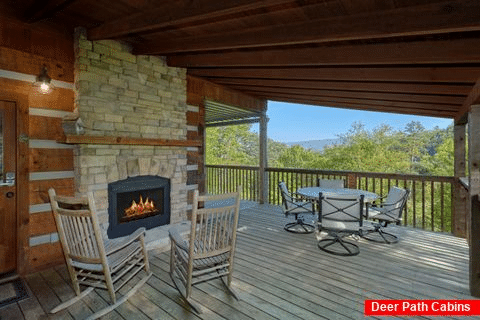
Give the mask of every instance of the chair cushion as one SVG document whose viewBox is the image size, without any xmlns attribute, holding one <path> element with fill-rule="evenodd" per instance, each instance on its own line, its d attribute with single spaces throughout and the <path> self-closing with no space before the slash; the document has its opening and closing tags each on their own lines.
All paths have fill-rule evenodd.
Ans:
<svg viewBox="0 0 480 320">
<path fill-rule="evenodd" d="M 378 216 L 376 215 L 384 214 L 386 210 L 385 208 L 381 207 L 369 207 L 368 210 L 368 217 L 371 218 Z"/>
<path fill-rule="evenodd" d="M 321 228 L 324 229 L 328 229 L 342 231 L 347 231 L 345 232 L 351 231 L 355 232 L 359 230 L 360 228 L 359 223 L 357 222 L 351 222 L 339 221 L 323 219 L 322 221 Z"/>
<path fill-rule="evenodd" d="M 363 221 L 362 226 L 360 226 L 358 222 L 350 222 L 340 221 L 328 220 L 324 219 L 322 223 L 321 229 L 334 230 L 334 231 L 345 232 L 351 232 L 356 233 L 360 231 L 365 231 L 374 230 L 374 225 L 369 221 Z"/>
<path fill-rule="evenodd" d="M 380 212 L 381 213 L 379 213 L 375 215 L 371 215 L 369 209 L 369 218 L 376 219 L 389 222 L 395 222 L 399 220 L 401 220 L 401 218 L 396 218 Z"/>
<path fill-rule="evenodd" d="M 318 179 L 318 184 L 320 188 L 331 189 L 335 189 L 344 188 L 344 180 L 338 179 Z"/>
<path fill-rule="evenodd" d="M 389 191 L 389 192 L 385 201 L 385 203 L 393 204 L 399 202 L 405 195 L 406 191 L 407 190 L 396 187 L 392 187 Z"/>
</svg>

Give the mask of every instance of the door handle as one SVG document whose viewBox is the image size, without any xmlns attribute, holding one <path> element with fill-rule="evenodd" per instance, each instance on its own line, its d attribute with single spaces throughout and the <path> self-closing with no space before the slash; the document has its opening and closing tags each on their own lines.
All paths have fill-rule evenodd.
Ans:
<svg viewBox="0 0 480 320">
<path fill-rule="evenodd" d="M 0 187 L 5 186 L 14 186 L 15 184 L 15 173 L 13 172 L 7 172 L 5 175 L 5 180 L 4 182 L 0 182 Z"/>
</svg>

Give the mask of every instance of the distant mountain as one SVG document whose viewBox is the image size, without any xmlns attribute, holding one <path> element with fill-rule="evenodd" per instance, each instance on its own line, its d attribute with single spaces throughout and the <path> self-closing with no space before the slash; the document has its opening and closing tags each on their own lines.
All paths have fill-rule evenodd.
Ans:
<svg viewBox="0 0 480 320">
<path fill-rule="evenodd" d="M 310 140 L 306 141 L 290 142 L 285 143 L 290 146 L 298 145 L 303 147 L 307 149 L 317 150 L 318 151 L 322 151 L 326 146 L 338 144 L 340 143 L 340 139 L 325 139 L 321 140 Z"/>
</svg>

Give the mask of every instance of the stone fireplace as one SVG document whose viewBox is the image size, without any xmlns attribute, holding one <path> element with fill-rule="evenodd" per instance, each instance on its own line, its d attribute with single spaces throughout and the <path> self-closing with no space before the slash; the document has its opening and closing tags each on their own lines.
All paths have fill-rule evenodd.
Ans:
<svg viewBox="0 0 480 320">
<path fill-rule="evenodd" d="M 77 29 L 75 37 L 75 106 L 81 128 L 79 135 L 101 139 L 89 143 L 87 138 L 74 149 L 75 176 L 77 192 L 82 193 L 93 191 L 100 222 L 110 237 L 121 236 L 128 233 L 122 226 L 118 232 L 111 230 L 113 220 L 119 225 L 129 222 L 135 226 L 146 222 L 146 227 L 161 224 L 177 223 L 187 218 L 187 147 L 164 144 L 160 141 L 187 141 L 186 69 L 168 67 L 162 57 L 136 56 L 131 54 L 128 46 L 116 41 L 88 41 L 84 29 Z M 129 207 L 134 201 L 138 204 L 141 195 L 142 201 L 154 197 L 163 211 L 139 219 L 117 218 L 109 218 L 109 210 L 119 205 L 119 198 L 113 199 L 109 192 L 110 188 L 122 193 L 122 189 L 132 191 Z M 132 184 L 142 180 L 146 183 L 161 182 L 163 186 L 149 188 L 156 191 L 150 194 L 141 188 L 136 191 L 130 190 Z M 163 189 L 163 195 L 158 189 Z"/>
</svg>

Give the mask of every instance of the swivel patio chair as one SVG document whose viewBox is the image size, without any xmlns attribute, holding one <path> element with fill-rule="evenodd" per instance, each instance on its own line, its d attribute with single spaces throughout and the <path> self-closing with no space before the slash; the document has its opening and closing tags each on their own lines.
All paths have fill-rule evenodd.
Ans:
<svg viewBox="0 0 480 320">
<path fill-rule="evenodd" d="M 89 192 L 86 198 L 58 196 L 53 188 L 48 191 L 53 212 L 68 271 L 71 279 L 76 296 L 54 308 L 50 312 L 55 313 L 73 304 L 83 298 L 95 288 L 108 289 L 112 304 L 88 317 L 89 320 L 97 318 L 113 310 L 135 293 L 151 276 L 148 258 L 144 240 L 145 228 L 140 228 L 127 237 L 109 240 L 103 238 L 95 209 L 93 194 Z M 128 292 L 117 300 L 116 292 L 130 280 L 136 283 Z M 132 279 L 143 270 L 145 271 L 140 279 Z M 80 285 L 88 287 L 80 292 Z"/>
<path fill-rule="evenodd" d="M 183 238 L 176 226 L 169 229 L 169 234 L 171 242 L 170 265 L 170 276 L 177 289 L 197 313 L 202 313 L 201 306 L 192 299 L 192 286 L 205 281 L 220 278 L 233 296 L 238 300 L 238 296 L 231 286 L 239 212 L 241 188 L 239 185 L 237 192 L 220 195 L 200 196 L 197 189 L 194 193 L 193 206 L 191 221 L 191 229 L 188 238 Z M 207 206 L 210 201 L 215 201 L 216 205 L 211 207 Z M 205 208 L 199 208 L 199 202 L 205 203 Z"/>
<path fill-rule="evenodd" d="M 320 193 L 319 198 L 318 230 L 320 234 L 327 232 L 327 235 L 322 238 L 318 241 L 318 247 L 322 250 L 328 253 L 343 256 L 353 256 L 359 254 L 359 246 L 344 239 L 346 237 L 355 235 L 360 236 L 365 232 L 368 232 L 374 228 L 368 223 L 364 223 L 363 218 L 363 211 L 364 199 L 363 195 L 359 196 L 344 195 L 326 196 Z"/>
<path fill-rule="evenodd" d="M 280 181 L 279 187 L 282 199 L 282 209 L 285 216 L 295 215 L 295 221 L 287 224 L 283 227 L 286 231 L 294 233 L 301 233 L 305 234 L 315 232 L 315 227 L 313 224 L 305 223 L 303 216 L 304 214 L 315 215 L 313 204 L 309 201 L 307 201 L 300 197 L 295 194 L 290 193 L 285 183 Z"/>
<path fill-rule="evenodd" d="M 409 190 L 400 188 L 395 186 L 390 189 L 385 201 L 377 205 L 367 204 L 367 219 L 371 219 L 375 221 L 373 224 L 375 228 L 373 231 L 363 235 L 364 238 L 371 241 L 386 243 L 390 244 L 398 242 L 398 238 L 397 236 L 387 232 L 383 229 L 389 224 L 394 223 L 398 225 L 402 222 L 402 216 L 409 194 Z"/>
<path fill-rule="evenodd" d="M 345 186 L 345 181 L 342 179 L 323 179 L 319 178 L 318 180 L 317 178 L 317 186 L 321 188 L 332 189 L 337 189 L 344 188 Z"/>
</svg>

